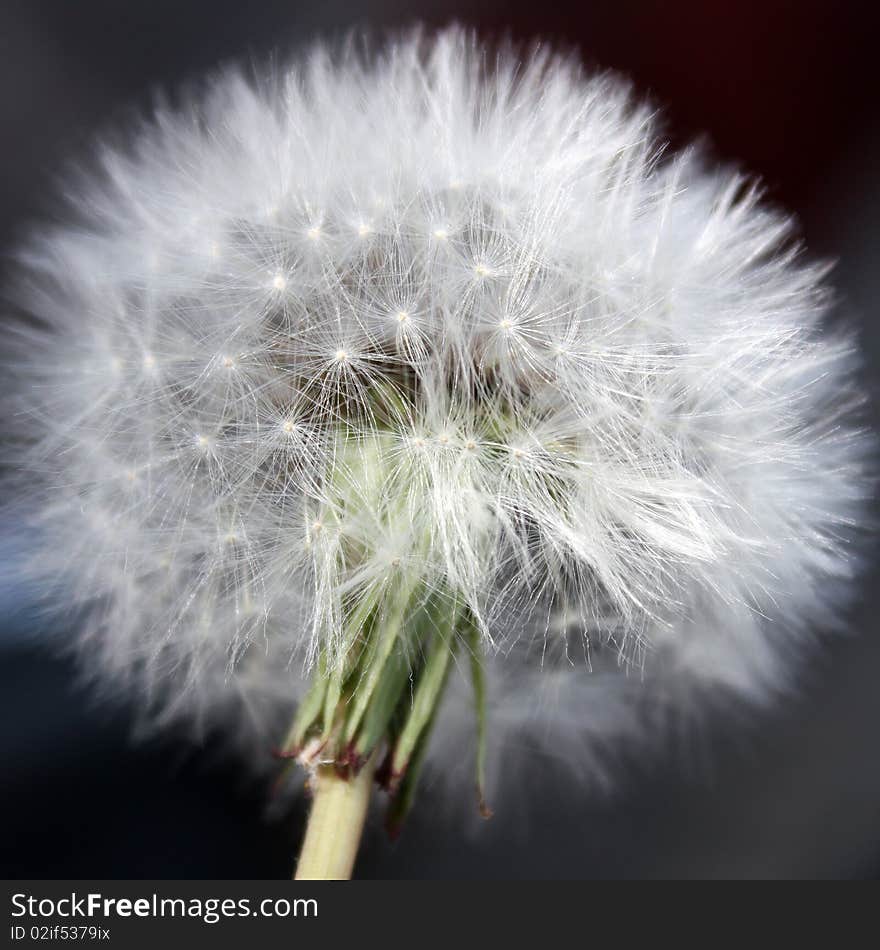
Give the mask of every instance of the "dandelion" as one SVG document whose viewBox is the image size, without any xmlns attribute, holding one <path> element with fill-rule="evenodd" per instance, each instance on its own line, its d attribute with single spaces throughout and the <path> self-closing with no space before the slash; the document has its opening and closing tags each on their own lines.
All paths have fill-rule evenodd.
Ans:
<svg viewBox="0 0 880 950">
<path fill-rule="evenodd" d="M 397 829 L 413 801 L 422 766 L 455 780 L 469 772 L 482 809 L 542 753 L 591 780 L 604 779 L 611 756 L 655 745 L 667 713 L 740 700 L 761 704 L 788 686 L 812 623 L 833 619 L 854 566 L 846 545 L 868 490 L 853 340 L 820 327 L 829 303 L 821 267 L 800 260 L 789 220 L 762 204 L 756 187 L 734 172 L 709 170 L 695 149 L 663 159 L 652 115 L 618 79 L 585 77 L 574 63 L 543 50 L 486 57 L 470 35 L 457 30 L 399 38 L 377 55 L 317 49 L 285 73 L 253 80 L 227 69 L 181 112 L 162 104 L 124 150 L 104 149 L 101 173 L 75 190 L 79 222 L 36 237 L 25 254 L 20 299 L 30 317 L 17 328 L 15 455 L 36 553 L 25 568 L 54 601 L 77 608 L 84 666 L 116 690 L 136 698 L 151 722 L 227 732 L 253 762 L 272 748 L 310 772 L 315 799 L 299 876 L 349 875 L 374 779 L 389 792 L 389 824 Z"/>
</svg>

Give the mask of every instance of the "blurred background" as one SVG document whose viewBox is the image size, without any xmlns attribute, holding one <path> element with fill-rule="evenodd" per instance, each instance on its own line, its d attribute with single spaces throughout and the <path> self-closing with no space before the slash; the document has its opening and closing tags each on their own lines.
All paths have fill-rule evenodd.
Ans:
<svg viewBox="0 0 880 950">
<path fill-rule="evenodd" d="M 126 117 L 129 106 L 148 107 L 155 88 L 175 86 L 224 60 L 286 52 L 311 38 L 363 25 L 379 29 L 421 20 L 437 26 L 455 19 L 491 34 L 547 38 L 578 50 L 588 65 L 628 73 L 662 110 L 674 145 L 703 135 L 719 161 L 735 160 L 763 179 L 770 199 L 796 212 L 811 255 L 839 261 L 832 279 L 840 297 L 836 316 L 858 323 L 866 349 L 876 425 L 880 331 L 880 117 L 876 65 L 876 33 L 869 3 L 762 0 L 629 0 L 534 3 L 506 0 L 404 3 L 400 0 L 188 0 L 4 1 L 0 7 L 0 253 L 8 256 L 29 220 L 51 212 L 54 177 L 69 157 L 84 157 L 93 134 Z M 810 666 L 801 696 L 742 730 L 708 728 L 697 760 L 625 775 L 613 798 L 588 797 L 574 788 L 548 789 L 529 806 L 503 812 L 464 838 L 417 809 L 402 837 L 391 845 L 377 826 L 368 833 L 356 873 L 363 877 L 827 877 L 876 878 L 880 873 L 880 575 L 874 542 L 869 567 L 851 612 L 852 636 L 825 643 Z M 0 585 L 0 875 L 9 878 L 225 878 L 282 877 L 289 874 L 306 815 L 303 801 L 283 814 L 267 811 L 265 790 L 248 783 L 209 749 L 194 751 L 172 738 L 133 746 L 126 709 L 96 705 L 75 682 L 75 671 L 44 645 L 58 630 L 39 629 L 22 592 Z M 9 527 L 0 524 L 0 561 L 14 559 Z"/>
</svg>

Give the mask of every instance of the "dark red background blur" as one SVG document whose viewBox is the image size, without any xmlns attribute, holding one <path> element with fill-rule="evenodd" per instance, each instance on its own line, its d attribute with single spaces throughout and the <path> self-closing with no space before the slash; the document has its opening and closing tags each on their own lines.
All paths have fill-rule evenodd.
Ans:
<svg viewBox="0 0 880 950">
<path fill-rule="evenodd" d="M 880 116 L 877 105 L 877 32 L 869 3 L 696 2 L 528 3 L 367 2 L 278 0 L 7 2 L 0 8 L 0 248 L 10 250 L 29 219 L 52 209 L 53 177 L 68 156 L 83 157 L 93 133 L 124 118 L 129 105 L 147 107 L 155 86 L 171 87 L 227 59 L 289 51 L 312 37 L 362 25 L 379 28 L 423 20 L 438 25 L 454 20 L 524 39 L 542 37 L 578 51 L 588 65 L 628 73 L 664 112 L 667 132 L 675 145 L 703 136 L 718 161 L 735 161 L 763 179 L 770 199 L 796 212 L 812 255 L 840 259 L 833 279 L 840 297 L 837 314 L 858 324 L 869 361 L 865 384 L 877 398 L 880 201 Z M 711 733 L 701 769 L 673 764 L 658 773 L 626 776 L 616 797 L 600 801 L 573 789 L 550 790 L 529 812 L 503 813 L 467 840 L 419 815 L 393 848 L 376 831 L 368 837 L 359 870 L 365 876 L 603 877 L 616 876 L 873 877 L 880 871 L 880 760 L 875 731 L 880 718 L 880 601 L 875 544 L 850 620 L 855 635 L 820 650 L 800 697 L 741 733 Z M 302 808 L 267 822 L 259 789 L 240 786 L 232 769 L 206 757 L 185 759 L 174 741 L 130 749 L 124 712 L 93 706 L 70 683 L 71 669 L 39 647 L 46 632 L 30 621 L 18 591 L 0 589 L 0 637 L 1 871 L 8 877 L 255 877 L 287 874 L 303 818 Z M 0 559 L 15 555 L 0 530 Z"/>
</svg>

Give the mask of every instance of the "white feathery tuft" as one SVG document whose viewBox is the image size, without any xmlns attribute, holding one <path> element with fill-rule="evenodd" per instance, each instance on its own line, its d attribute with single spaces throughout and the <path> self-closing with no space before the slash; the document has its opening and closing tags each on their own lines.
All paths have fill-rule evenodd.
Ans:
<svg viewBox="0 0 880 950">
<path fill-rule="evenodd" d="M 470 35 L 454 29 L 436 36 L 409 34 L 373 56 L 317 48 L 289 69 L 252 80 L 232 69 L 220 73 L 183 109 L 160 105 L 124 147 L 103 150 L 100 175 L 76 185 L 76 223 L 38 235 L 25 254 L 20 299 L 29 315 L 15 330 L 15 462 L 37 549 L 26 570 L 56 602 L 81 611 L 84 665 L 164 723 L 179 719 L 243 735 L 246 755 L 260 758 L 284 730 L 319 653 L 344 649 L 342 616 L 349 598 L 377 598 L 403 573 L 430 591 L 455 591 L 474 616 L 487 659 L 491 740 L 499 761 L 535 745 L 596 777 L 605 758 L 655 733 L 657 703 L 682 707 L 720 696 L 763 702 L 786 685 L 811 628 L 832 622 L 855 567 L 847 544 L 869 488 L 852 338 L 820 328 L 829 304 L 821 267 L 801 262 L 788 219 L 762 205 L 757 189 L 737 173 L 710 171 L 695 149 L 662 159 L 653 113 L 613 77 L 585 77 L 574 63 L 542 50 L 489 58 Z M 461 755 L 469 694 L 452 689 L 438 723 L 433 762 L 452 774 Z"/>
</svg>

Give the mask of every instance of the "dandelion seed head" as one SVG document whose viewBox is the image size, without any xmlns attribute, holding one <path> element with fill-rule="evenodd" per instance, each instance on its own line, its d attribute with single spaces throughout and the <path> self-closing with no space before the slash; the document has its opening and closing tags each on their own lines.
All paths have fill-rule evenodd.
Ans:
<svg viewBox="0 0 880 950">
<path fill-rule="evenodd" d="M 102 151 L 102 170 L 76 199 L 86 222 L 45 234 L 28 248 L 22 305 L 38 320 L 22 326 L 13 363 L 16 462 L 36 550 L 26 569 L 51 595 L 83 611 L 82 650 L 106 681 L 141 697 L 154 721 L 242 731 L 244 751 L 268 746 L 292 714 L 319 655 L 342 649 L 345 611 L 407 577 L 429 596 L 448 591 L 471 615 L 485 659 L 497 769 L 510 748 L 569 749 L 586 778 L 600 774 L 606 751 L 643 744 L 670 706 L 689 711 L 718 696 L 762 703 L 790 682 L 811 623 L 831 623 L 857 565 L 846 546 L 868 496 L 870 439 L 860 429 L 853 339 L 821 325 L 829 305 L 822 269 L 790 254 L 791 221 L 761 203 L 756 187 L 732 171 L 710 171 L 696 148 L 660 159 L 653 111 L 613 78 L 585 76 L 573 63 L 540 50 L 485 57 L 470 34 L 452 31 L 404 36 L 371 58 L 321 49 L 265 82 L 227 69 L 179 114 L 163 104 L 124 151 Z M 455 675 L 429 756 L 441 767 L 455 763 L 465 742 L 460 712 L 472 703 Z"/>
</svg>

